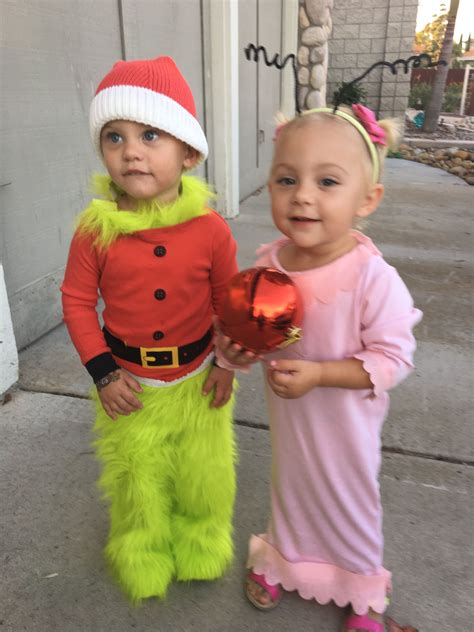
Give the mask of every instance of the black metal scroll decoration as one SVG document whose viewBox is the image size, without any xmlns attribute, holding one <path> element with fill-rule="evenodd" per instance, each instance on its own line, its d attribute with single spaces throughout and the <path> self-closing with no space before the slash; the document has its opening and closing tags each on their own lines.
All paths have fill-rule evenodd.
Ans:
<svg viewBox="0 0 474 632">
<path fill-rule="evenodd" d="M 363 74 L 347 83 L 343 83 L 341 88 L 337 93 L 337 97 L 334 104 L 334 112 L 336 112 L 339 106 L 344 102 L 345 96 L 349 91 L 350 87 L 364 79 L 374 69 L 379 66 L 388 67 L 393 75 L 398 74 L 398 67 L 402 65 L 404 74 L 408 74 L 411 62 L 413 68 L 423 67 L 424 68 L 434 67 L 440 65 L 447 65 L 446 61 L 442 60 L 435 62 L 432 61 L 431 56 L 426 53 L 412 56 L 407 59 L 397 59 L 396 61 L 392 62 L 383 61 L 377 62 L 368 68 Z"/>
<path fill-rule="evenodd" d="M 250 43 L 244 50 L 245 54 L 247 60 L 251 60 L 253 53 L 253 61 L 258 62 L 260 59 L 260 53 L 263 53 L 263 59 L 266 66 L 270 67 L 274 66 L 281 71 L 291 59 L 291 65 L 292 65 L 294 80 L 294 91 L 295 107 L 298 114 L 301 114 L 301 110 L 298 101 L 298 91 L 297 93 L 298 86 L 297 75 L 296 56 L 292 53 L 288 54 L 282 61 L 280 54 L 276 53 L 273 58 L 269 61 L 267 51 L 264 46 L 256 46 Z"/>
<path fill-rule="evenodd" d="M 388 67 L 393 75 L 398 74 L 399 67 L 403 67 L 404 74 L 408 74 L 411 63 L 413 68 L 421 67 L 428 68 L 448 64 L 443 60 L 433 62 L 430 55 L 426 53 L 412 56 L 407 59 L 398 59 L 393 62 L 383 61 L 376 62 L 366 70 L 363 74 L 347 83 L 343 83 L 341 88 L 337 93 L 337 97 L 334 104 L 334 113 L 344 101 L 346 95 L 353 85 L 361 81 L 371 72 L 378 67 Z M 270 61 L 265 46 L 256 46 L 250 43 L 244 50 L 245 55 L 247 60 L 260 61 L 260 53 L 262 53 L 264 62 L 268 67 L 275 67 L 281 71 L 291 59 L 294 79 L 294 90 L 295 108 L 297 113 L 301 115 L 301 109 L 298 100 L 298 87 L 296 58 L 295 54 L 290 53 L 282 60 L 280 54 L 276 53 Z"/>
</svg>

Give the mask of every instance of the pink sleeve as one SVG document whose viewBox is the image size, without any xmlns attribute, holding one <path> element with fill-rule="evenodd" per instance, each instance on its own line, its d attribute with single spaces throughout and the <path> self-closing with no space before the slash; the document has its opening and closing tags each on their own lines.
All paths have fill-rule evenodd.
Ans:
<svg viewBox="0 0 474 632">
<path fill-rule="evenodd" d="M 422 312 L 414 307 L 411 295 L 395 269 L 387 266 L 383 273 L 369 278 L 362 310 L 362 329 L 361 334 L 363 349 L 352 356 L 363 362 L 364 369 L 369 373 L 376 396 L 400 383 L 414 369 L 413 358 L 416 347 L 416 342 L 412 332 L 413 327 L 422 319 Z"/>
</svg>

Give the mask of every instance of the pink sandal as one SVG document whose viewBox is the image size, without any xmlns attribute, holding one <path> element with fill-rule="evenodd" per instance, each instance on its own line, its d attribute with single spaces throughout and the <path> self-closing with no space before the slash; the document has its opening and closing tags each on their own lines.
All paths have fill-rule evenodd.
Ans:
<svg viewBox="0 0 474 632">
<path fill-rule="evenodd" d="M 351 614 L 345 622 L 344 627 L 345 630 L 360 630 L 368 632 L 384 632 L 385 627 L 383 622 L 378 621 L 371 618 L 366 614 L 361 615 Z"/>
<path fill-rule="evenodd" d="M 252 570 L 247 573 L 245 584 L 245 593 L 249 601 L 257 608 L 261 610 L 270 610 L 276 607 L 280 602 L 283 596 L 283 590 L 279 584 L 271 585 L 267 583 L 264 575 L 254 573 Z M 249 581 L 252 581 L 268 593 L 270 600 L 266 605 L 261 603 L 249 592 Z"/>
</svg>

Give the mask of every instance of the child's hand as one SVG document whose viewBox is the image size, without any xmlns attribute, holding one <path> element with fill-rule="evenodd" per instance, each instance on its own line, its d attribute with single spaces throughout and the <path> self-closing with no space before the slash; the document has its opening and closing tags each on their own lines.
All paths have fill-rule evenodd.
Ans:
<svg viewBox="0 0 474 632">
<path fill-rule="evenodd" d="M 112 373 L 114 380 L 105 386 L 98 388 L 98 395 L 105 411 L 110 418 L 115 421 L 118 415 L 123 415 L 127 416 L 131 413 L 142 408 L 142 404 L 135 396 L 133 392 L 140 393 L 143 389 L 135 379 L 122 369 L 118 369 Z"/>
<path fill-rule="evenodd" d="M 279 397 L 291 399 L 301 397 L 318 385 L 320 373 L 320 367 L 319 363 L 306 361 L 294 360 L 277 360 L 271 362 L 267 372 L 268 381 L 271 388 Z"/>
<path fill-rule="evenodd" d="M 235 365 L 244 367 L 254 363 L 261 359 L 262 357 L 244 348 L 240 345 L 234 342 L 227 336 L 223 334 L 219 328 L 219 322 L 217 317 L 214 317 L 213 321 L 215 332 L 214 344 L 220 351 L 227 362 Z"/>
<path fill-rule="evenodd" d="M 208 395 L 214 388 L 214 398 L 211 404 L 211 407 L 221 407 L 228 402 L 232 394 L 233 388 L 233 382 L 234 372 L 215 366 L 213 366 L 209 373 L 208 377 L 205 383 L 202 391 L 203 395 Z"/>
</svg>

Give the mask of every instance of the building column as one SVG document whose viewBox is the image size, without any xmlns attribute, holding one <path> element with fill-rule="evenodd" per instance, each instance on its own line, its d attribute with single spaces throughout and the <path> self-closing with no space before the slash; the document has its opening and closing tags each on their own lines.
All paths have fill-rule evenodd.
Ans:
<svg viewBox="0 0 474 632">
<path fill-rule="evenodd" d="M 282 47 L 281 56 L 283 60 L 289 54 L 293 54 L 297 57 L 298 45 L 298 14 L 299 4 L 298 0 L 284 0 L 282 8 Z M 296 109 L 295 94 L 295 89 L 299 88 L 295 84 L 295 79 L 291 65 L 288 63 L 282 71 L 281 76 L 281 112 L 289 118 L 294 118 Z"/>
<path fill-rule="evenodd" d="M 217 210 L 224 216 L 228 218 L 236 217 L 239 213 L 239 102 L 238 93 L 239 87 L 238 64 L 238 0 L 202 0 L 203 19 L 204 78 L 206 121 L 206 132 L 209 145 L 208 178 L 217 190 Z"/>
<path fill-rule="evenodd" d="M 469 79 L 471 68 L 470 64 L 468 63 L 465 68 L 465 72 L 464 76 L 462 92 L 460 108 L 460 115 L 462 116 L 464 115 L 465 105 L 469 80 Z"/>
</svg>

